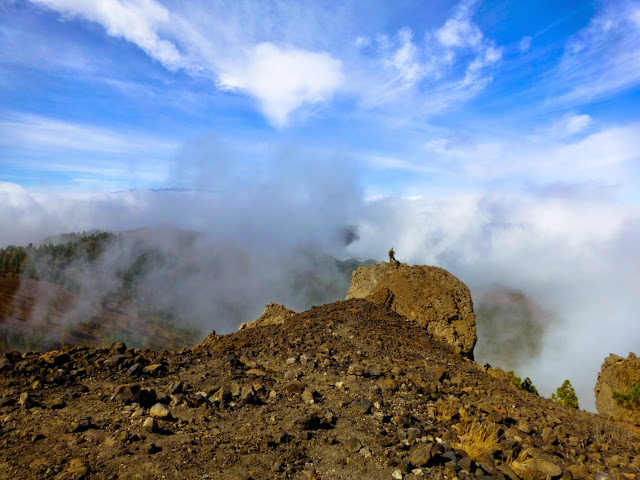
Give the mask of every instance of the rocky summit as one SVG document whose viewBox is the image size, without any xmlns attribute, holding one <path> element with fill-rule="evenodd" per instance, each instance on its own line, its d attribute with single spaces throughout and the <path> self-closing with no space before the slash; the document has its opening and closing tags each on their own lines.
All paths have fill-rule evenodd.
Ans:
<svg viewBox="0 0 640 480">
<path fill-rule="evenodd" d="M 441 268 L 430 266 L 410 266 L 406 264 L 382 262 L 369 267 L 361 268 L 353 272 L 346 299 L 357 298 L 365 298 L 371 301 L 384 304 L 394 311 L 416 322 L 427 330 L 434 337 L 442 340 L 451 346 L 453 350 L 473 359 L 473 349 L 477 340 L 472 299 L 467 286 L 452 274 Z"/>
<path fill-rule="evenodd" d="M 448 343 L 431 335 L 421 324 L 389 308 L 393 304 L 350 299 L 295 313 L 271 305 L 262 318 L 278 317 L 221 337 L 213 333 L 201 344 L 191 349 L 161 352 L 133 349 L 119 342 L 107 348 L 76 347 L 50 352 L 7 353 L 0 361 L 0 478 L 15 479 L 316 479 L 546 479 L 635 480 L 640 470 L 640 437 L 631 424 L 562 406 L 517 388 L 496 369 L 486 370 Z"/>
</svg>

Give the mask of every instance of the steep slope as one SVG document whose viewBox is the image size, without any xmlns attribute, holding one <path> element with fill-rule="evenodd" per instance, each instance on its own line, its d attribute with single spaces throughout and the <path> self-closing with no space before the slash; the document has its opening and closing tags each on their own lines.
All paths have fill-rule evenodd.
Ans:
<svg viewBox="0 0 640 480">
<path fill-rule="evenodd" d="M 625 424 L 607 421 L 595 415 L 566 408 L 512 387 L 507 380 L 489 375 L 479 365 L 432 338 L 421 326 L 379 304 L 357 299 L 321 306 L 286 318 L 283 323 L 249 328 L 222 337 L 212 333 L 202 345 L 191 350 L 163 353 L 134 350 L 117 343 L 110 349 L 75 348 L 61 352 L 10 354 L 0 361 L 0 478 L 110 479 L 205 478 L 240 479 L 416 479 L 420 478 L 499 479 L 571 478 L 634 479 L 640 468 L 640 438 Z"/>
</svg>

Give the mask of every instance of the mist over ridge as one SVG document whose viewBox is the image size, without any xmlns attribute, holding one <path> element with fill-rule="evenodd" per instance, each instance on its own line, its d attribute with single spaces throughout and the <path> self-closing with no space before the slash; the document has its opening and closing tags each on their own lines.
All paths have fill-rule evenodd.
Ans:
<svg viewBox="0 0 640 480">
<path fill-rule="evenodd" d="M 595 229 L 582 213 L 586 205 L 569 197 L 500 195 L 459 196 L 446 199 L 412 198 L 387 198 L 369 201 L 342 193 L 340 198 L 354 198 L 345 208 L 330 195 L 324 196 L 320 188 L 312 189 L 313 201 L 297 196 L 276 195 L 275 204 L 265 204 L 267 196 L 257 194 L 240 205 L 232 204 L 239 193 L 232 193 L 228 199 L 216 194 L 193 191 L 135 191 L 67 197 L 56 194 L 31 194 L 15 186 L 3 184 L 2 196 L 12 195 L 13 218 L 2 219 L 15 227 L 2 233 L 3 244 L 44 238 L 47 234 L 106 226 L 130 228 L 135 221 L 165 226 L 139 230 L 138 235 L 180 261 L 148 272 L 149 284 L 168 301 L 180 306 L 187 319 L 205 328 L 231 332 L 240 322 L 256 318 L 267 301 L 280 302 L 297 309 L 309 304 L 291 289 L 312 276 L 331 280 L 335 271 L 318 271 L 317 255 L 327 253 L 336 257 L 384 260 L 389 246 L 394 246 L 398 258 L 409 263 L 438 265 L 452 272 L 470 286 L 477 307 L 481 306 L 483 292 L 498 284 L 520 292 L 534 305 L 546 312 L 538 348 L 531 351 L 532 358 L 519 358 L 510 367 L 520 374 L 530 376 L 543 394 L 549 395 L 567 377 L 573 382 L 585 408 L 589 408 L 595 377 L 602 359 L 610 352 L 633 350 L 639 333 L 634 315 L 639 303 L 633 292 L 633 279 L 638 267 L 635 241 L 640 235 L 637 213 L 633 208 L 622 209 L 606 199 L 592 198 L 587 209 L 601 220 Z M 112 269 L 121 261 L 129 261 L 133 240 L 112 253 L 100 268 Z M 202 226 L 207 235 L 196 235 L 187 248 L 173 227 L 167 227 L 172 222 L 179 228 Z M 552 228 L 540 224 L 551 215 L 558 217 Z M 332 206 L 327 212 L 316 212 L 314 204 Z M 345 230 L 354 242 L 345 246 Z M 91 276 L 85 271 L 87 287 L 91 285 Z M 189 270 L 190 276 L 180 275 L 183 268 Z M 345 293 L 334 290 L 336 300 Z M 479 324 L 478 336 L 485 334 Z M 218 198 L 218 206 L 209 203 Z"/>
</svg>

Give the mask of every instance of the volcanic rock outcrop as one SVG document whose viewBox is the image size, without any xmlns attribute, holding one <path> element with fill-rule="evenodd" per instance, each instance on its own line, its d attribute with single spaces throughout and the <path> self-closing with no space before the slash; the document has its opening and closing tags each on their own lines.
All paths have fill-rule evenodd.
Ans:
<svg viewBox="0 0 640 480">
<path fill-rule="evenodd" d="M 443 269 L 431 266 L 410 266 L 406 264 L 395 265 L 391 263 L 384 262 L 354 271 L 346 299 L 363 298 L 386 306 L 424 327 L 429 334 L 451 346 L 455 352 L 473 359 L 473 349 L 477 340 L 475 325 L 475 317 L 472 300 L 467 286 L 456 277 Z"/>
<path fill-rule="evenodd" d="M 605 415 L 609 415 L 615 419 L 627 421 L 640 425 L 640 408 L 634 407 L 627 402 L 620 401 L 614 398 L 613 393 L 618 392 L 626 395 L 634 386 L 640 382 L 640 359 L 634 353 L 630 353 L 626 359 L 617 355 L 611 354 L 605 359 L 598 377 L 595 388 L 595 402 L 598 413 Z"/>
<path fill-rule="evenodd" d="M 269 302 L 260 317 L 253 321 L 241 324 L 239 331 L 249 328 L 251 328 L 272 325 L 282 325 L 287 319 L 296 314 L 296 312 L 288 308 L 283 305 L 272 302 Z"/>
</svg>

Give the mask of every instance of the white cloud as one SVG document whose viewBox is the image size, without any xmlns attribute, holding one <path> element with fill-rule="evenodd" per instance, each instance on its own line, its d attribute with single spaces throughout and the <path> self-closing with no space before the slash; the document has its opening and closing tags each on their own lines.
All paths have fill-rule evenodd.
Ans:
<svg viewBox="0 0 640 480">
<path fill-rule="evenodd" d="M 236 91 L 254 98 L 260 109 L 273 125 L 287 125 L 295 111 L 327 102 L 338 94 L 348 94 L 365 107 L 393 109 L 404 115 L 418 115 L 459 104 L 478 94 L 492 79 L 492 71 L 501 60 L 502 50 L 486 36 L 472 19 L 477 2 L 463 1 L 455 7 L 450 18 L 440 25 L 418 35 L 409 28 L 399 28 L 395 36 L 368 30 L 348 20 L 356 13 L 354 5 L 315 4 L 311 8 L 285 2 L 249 2 L 211 3 L 202 1 L 167 3 L 151 0 L 31 0 L 35 4 L 57 11 L 66 19 L 80 18 L 101 25 L 107 34 L 133 43 L 170 70 L 180 69 L 187 74 L 211 79 L 218 88 Z"/>
<path fill-rule="evenodd" d="M 592 119 L 589 115 L 583 114 L 581 115 L 576 115 L 568 117 L 566 121 L 566 131 L 569 135 L 573 135 L 581 132 L 591 124 Z"/>
<path fill-rule="evenodd" d="M 338 89 L 343 81 L 341 62 L 324 53 L 318 53 L 295 49 L 283 49 L 271 43 L 262 43 L 252 48 L 245 58 L 221 71 L 219 85 L 224 88 L 245 90 L 260 101 L 263 112 L 278 126 L 286 125 L 290 114 L 303 105 L 325 101 Z"/>
<path fill-rule="evenodd" d="M 411 84 L 419 80 L 423 75 L 423 69 L 418 60 L 418 50 L 412 40 L 413 33 L 410 29 L 404 28 L 398 32 L 398 47 L 385 61 L 385 65 L 396 70 L 402 81 Z"/>
<path fill-rule="evenodd" d="M 552 125 L 549 132 L 552 137 L 561 139 L 573 136 L 583 132 L 591 125 L 593 121 L 592 117 L 586 114 L 568 114 Z"/>
<path fill-rule="evenodd" d="M 239 6 L 239 11 L 228 12 L 223 8 L 213 16 L 208 5 L 192 10 L 187 6 L 180 11 L 172 11 L 154 0 L 32 0 L 38 4 L 53 9 L 68 17 L 79 17 L 102 25 L 109 35 L 122 38 L 135 44 L 170 70 L 183 69 L 190 74 L 210 76 L 219 87 L 237 90 L 256 98 L 263 112 L 273 124 L 281 126 L 287 124 L 290 114 L 306 104 L 315 104 L 327 100 L 340 86 L 343 80 L 342 63 L 325 52 L 318 52 L 305 49 L 279 46 L 274 43 L 254 41 L 258 34 L 242 31 L 247 26 L 238 18 L 230 18 L 232 14 L 245 16 L 248 23 L 248 13 Z M 228 31 L 237 21 L 236 31 Z M 264 17 L 257 20 L 269 25 Z"/>
<path fill-rule="evenodd" d="M 100 24 L 106 29 L 109 35 L 123 38 L 137 45 L 152 57 L 160 61 L 166 67 L 172 70 L 186 66 L 187 62 L 173 43 L 160 37 L 158 31 L 172 20 L 170 12 L 163 6 L 154 0 L 29 0 L 35 3 L 50 8 L 70 17 L 78 16 Z"/>
<path fill-rule="evenodd" d="M 450 48 L 452 47 L 463 48 L 465 47 L 476 48 L 480 45 L 483 39 L 483 35 L 479 28 L 462 15 L 458 14 L 457 18 L 452 18 L 446 21 L 443 27 L 436 31 L 435 36 L 443 46 Z"/>
<path fill-rule="evenodd" d="M 451 17 L 444 22 L 441 27 L 425 31 L 422 42 L 414 42 L 414 32 L 406 27 L 399 30 L 395 36 L 378 35 L 372 48 L 362 49 L 366 54 L 361 65 L 360 81 L 353 82 L 353 88 L 360 95 L 364 96 L 365 106 L 400 105 L 405 115 L 423 115 L 427 113 L 436 113 L 463 103 L 481 92 L 493 79 L 493 71 L 502 58 L 502 48 L 486 37 L 472 18 L 475 12 L 476 1 L 462 1 L 455 7 Z M 376 58 L 381 63 L 383 70 L 375 62 Z M 371 55 L 373 49 L 376 55 Z"/>
</svg>

